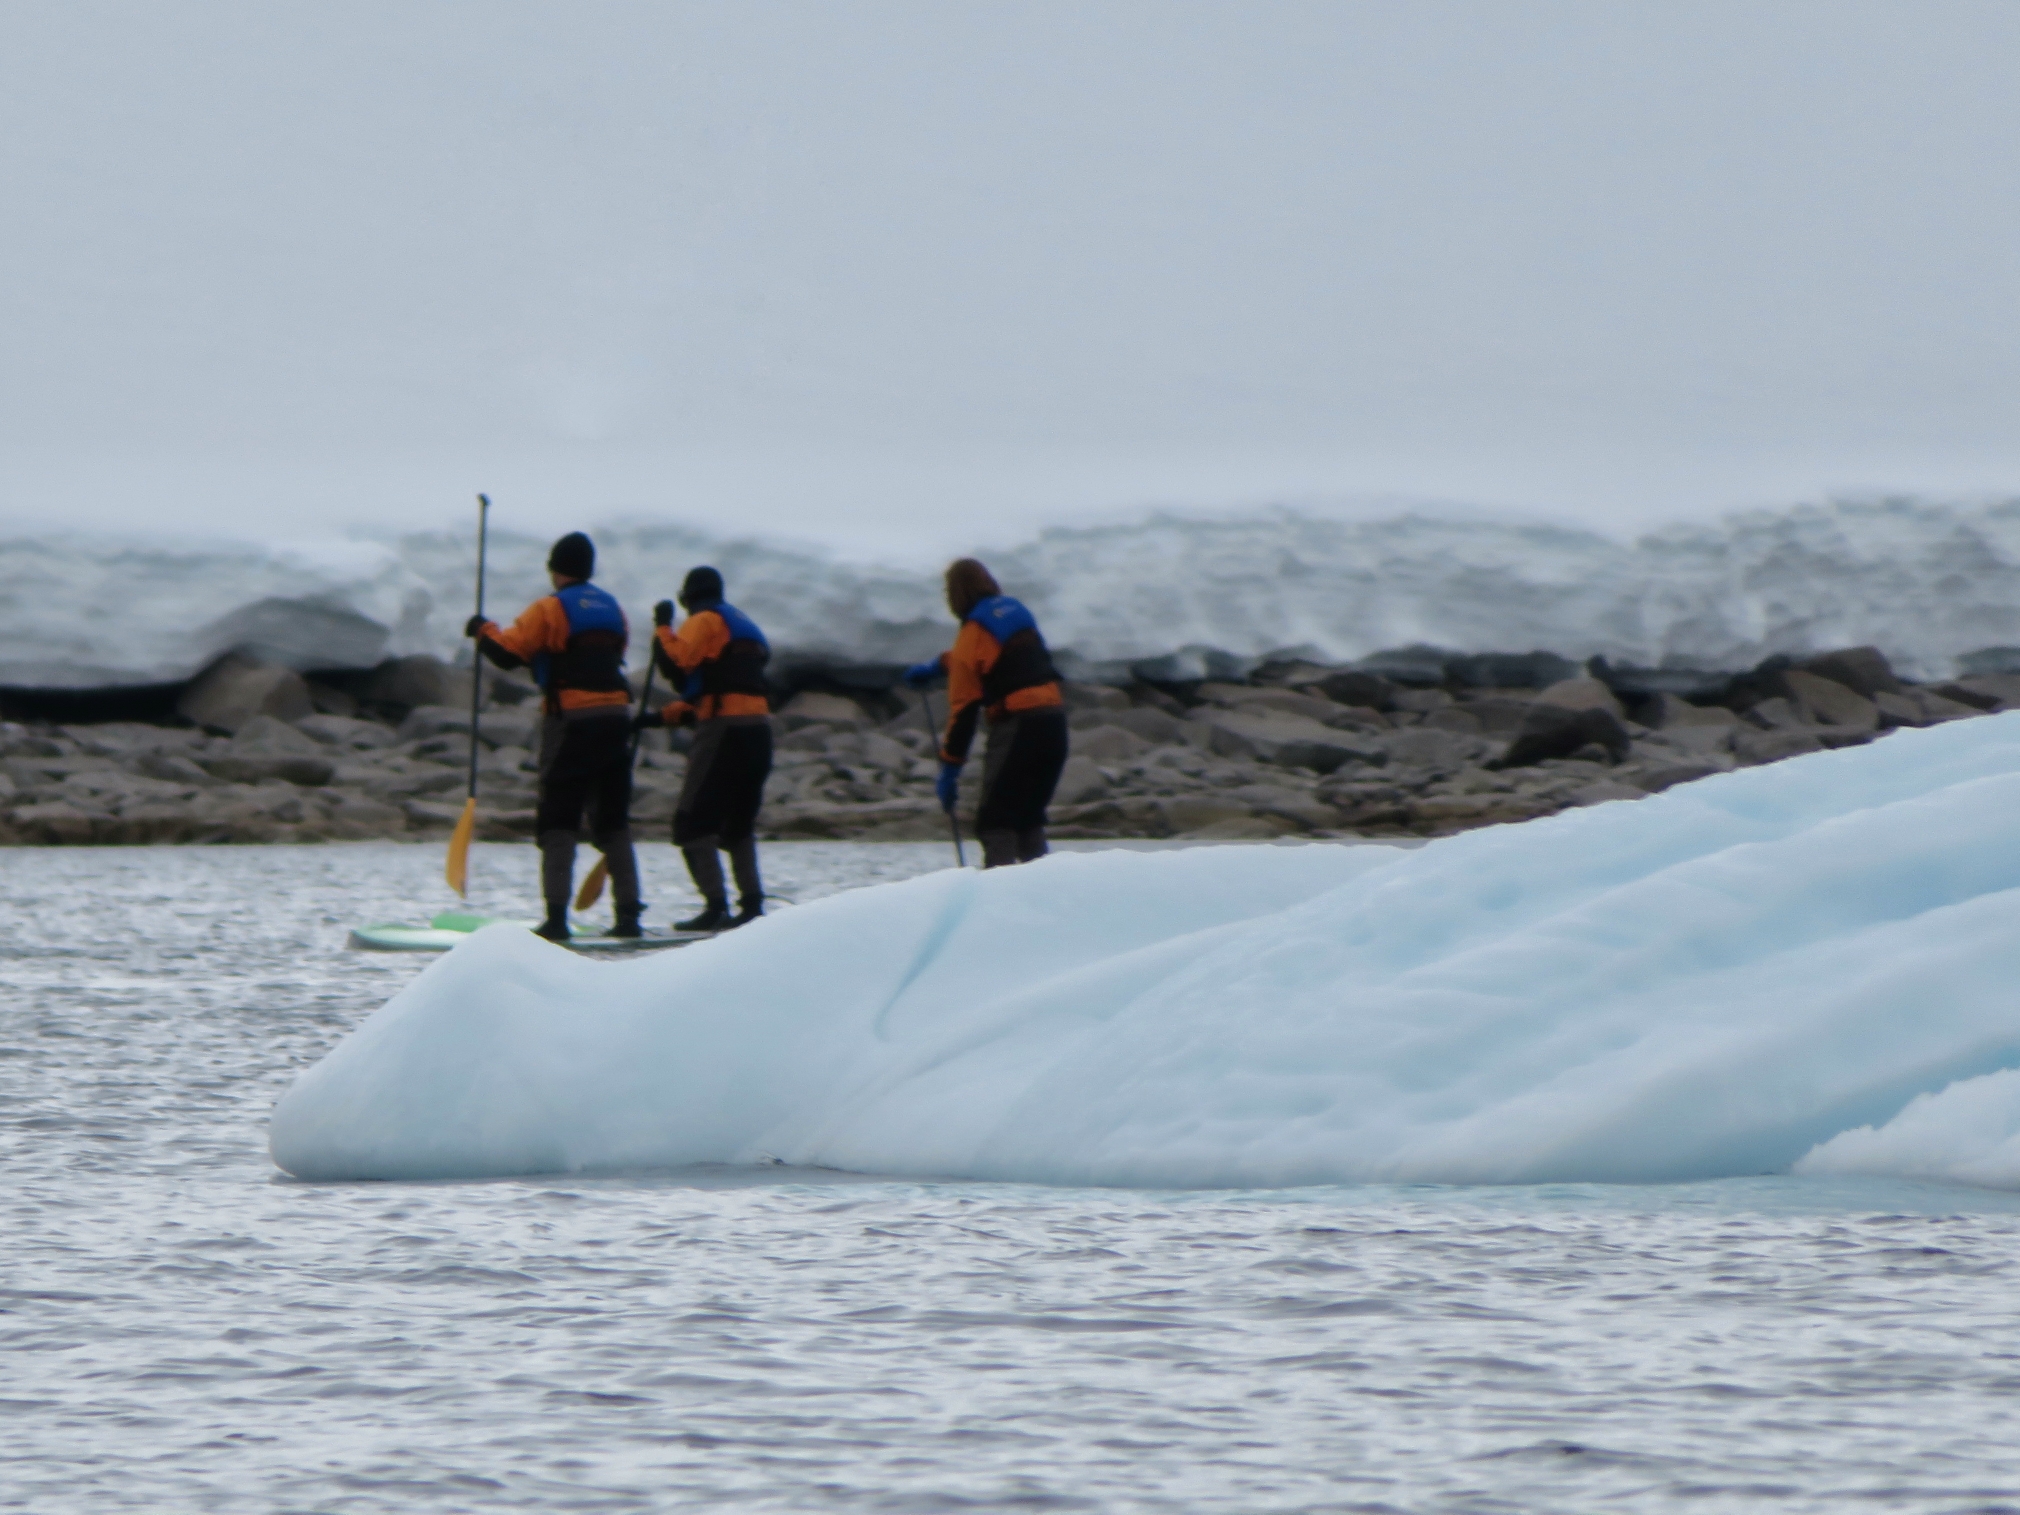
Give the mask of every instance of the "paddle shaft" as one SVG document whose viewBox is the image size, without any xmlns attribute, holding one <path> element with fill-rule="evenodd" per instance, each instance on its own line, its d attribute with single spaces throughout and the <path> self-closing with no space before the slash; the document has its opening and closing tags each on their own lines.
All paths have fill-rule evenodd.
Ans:
<svg viewBox="0 0 2020 1515">
<path fill-rule="evenodd" d="M 939 730 L 931 709 L 930 692 L 922 690 L 922 714 L 927 724 L 929 736 L 933 742 L 935 754 L 939 749 Z M 965 868 L 965 854 L 957 816 L 954 811 L 948 810 L 948 816 L 953 845 L 956 852 L 958 866 Z"/>
<path fill-rule="evenodd" d="M 471 716 L 468 773 L 467 798 L 474 800 L 478 791 L 479 717 L 481 698 L 481 672 L 483 661 L 480 636 L 473 644 Z M 475 588 L 475 614 L 481 618 L 484 612 L 489 500 L 487 494 L 479 493 L 480 519 Z"/>
</svg>

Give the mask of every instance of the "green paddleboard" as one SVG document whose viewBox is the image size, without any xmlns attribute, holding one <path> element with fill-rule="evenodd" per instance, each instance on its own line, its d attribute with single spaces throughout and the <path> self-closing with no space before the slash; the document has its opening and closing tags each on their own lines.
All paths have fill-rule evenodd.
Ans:
<svg viewBox="0 0 2020 1515">
<path fill-rule="evenodd" d="M 348 946 L 357 949 L 378 951 L 443 952 L 466 940 L 472 932 L 503 919 L 466 912 L 451 911 L 438 914 L 424 927 L 393 923 L 354 928 L 349 934 Z M 649 927 L 640 938 L 616 938 L 602 935 L 602 926 L 577 925 L 577 935 L 566 945 L 572 950 L 591 953 L 619 953 L 675 947 L 706 939 L 712 933 L 684 933 Z M 535 923 L 528 921 L 505 922 L 530 930 Z"/>
</svg>

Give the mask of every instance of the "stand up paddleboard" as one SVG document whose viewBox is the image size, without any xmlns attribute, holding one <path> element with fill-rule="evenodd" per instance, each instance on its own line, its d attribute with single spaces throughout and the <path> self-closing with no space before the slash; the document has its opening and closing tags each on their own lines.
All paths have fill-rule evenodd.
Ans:
<svg viewBox="0 0 2020 1515">
<path fill-rule="evenodd" d="M 504 919 L 454 910 L 436 915 L 426 926 L 383 924 L 354 928 L 349 934 L 348 945 L 355 949 L 381 951 L 439 952 L 451 949 L 481 927 L 499 923 Z M 599 954 L 621 953 L 677 947 L 706 939 L 714 933 L 670 931 L 649 926 L 639 938 L 618 938 L 600 934 L 601 928 L 585 927 L 565 945 L 572 951 Z M 534 922 L 505 922 L 531 929 Z"/>
</svg>

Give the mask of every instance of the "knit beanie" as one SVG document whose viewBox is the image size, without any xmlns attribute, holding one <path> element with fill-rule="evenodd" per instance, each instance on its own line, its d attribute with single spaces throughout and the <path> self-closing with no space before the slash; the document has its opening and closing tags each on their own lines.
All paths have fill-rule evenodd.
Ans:
<svg viewBox="0 0 2020 1515">
<path fill-rule="evenodd" d="M 586 580 L 594 576 L 595 552 L 591 539 L 582 532 L 571 532 L 555 542 L 550 552 L 547 565 L 550 572 L 567 577 Z"/>
<path fill-rule="evenodd" d="M 686 576 L 679 597 L 682 606 L 691 609 L 698 605 L 709 605 L 721 602 L 724 596 L 723 580 L 719 572 L 712 567 L 703 566 L 692 569 Z"/>
</svg>

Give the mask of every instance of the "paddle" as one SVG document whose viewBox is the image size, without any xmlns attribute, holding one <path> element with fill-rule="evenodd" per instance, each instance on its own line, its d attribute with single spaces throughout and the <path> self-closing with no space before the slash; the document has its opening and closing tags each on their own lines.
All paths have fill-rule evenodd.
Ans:
<svg viewBox="0 0 2020 1515">
<path fill-rule="evenodd" d="M 939 751 L 939 731 L 931 710 L 930 693 L 922 689 L 922 711 L 935 752 Z M 951 809 L 948 814 L 953 844 L 957 858 L 957 866 L 965 868 L 965 855 L 957 817 Z"/>
<path fill-rule="evenodd" d="M 600 856 L 580 888 L 573 903 L 577 912 L 585 911 L 592 907 L 601 896 L 608 874 L 607 858 Z M 647 671 L 641 690 L 639 705 L 641 714 L 648 709 L 656 666 L 656 657 L 649 655 Z M 634 766 L 642 739 L 642 731 L 634 729 L 627 759 L 627 767 Z"/>
<path fill-rule="evenodd" d="M 467 794 L 466 803 L 452 834 L 445 863 L 445 877 L 450 887 L 467 899 L 468 854 L 474 830 L 478 781 L 479 730 L 482 656 L 477 644 L 473 641 L 471 716 Z M 477 559 L 475 605 L 476 615 L 482 617 L 484 609 L 489 500 L 487 494 L 479 493 L 480 517 Z"/>
</svg>

